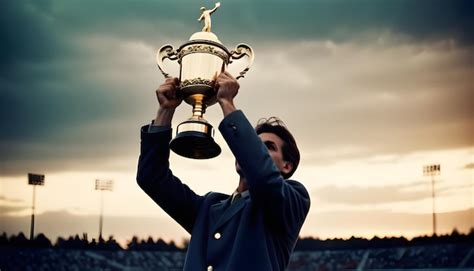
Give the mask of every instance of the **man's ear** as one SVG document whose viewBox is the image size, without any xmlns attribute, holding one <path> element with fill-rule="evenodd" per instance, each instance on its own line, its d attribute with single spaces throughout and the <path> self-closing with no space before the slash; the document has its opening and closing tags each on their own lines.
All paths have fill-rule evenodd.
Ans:
<svg viewBox="0 0 474 271">
<path fill-rule="evenodd" d="M 293 164 L 292 162 L 284 161 L 282 172 L 285 174 L 286 174 L 290 173 L 293 169 Z"/>
</svg>

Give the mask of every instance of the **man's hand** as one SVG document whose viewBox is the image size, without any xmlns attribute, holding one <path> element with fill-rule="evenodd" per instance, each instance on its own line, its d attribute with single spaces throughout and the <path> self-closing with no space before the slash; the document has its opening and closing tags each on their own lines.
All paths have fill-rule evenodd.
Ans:
<svg viewBox="0 0 474 271">
<path fill-rule="evenodd" d="M 179 82 L 178 78 L 167 78 L 163 84 L 156 90 L 156 94 L 158 101 L 160 105 L 157 115 L 155 119 L 154 125 L 171 125 L 171 122 L 175 109 L 181 104 L 182 100 L 177 94 L 179 87 Z"/>
<path fill-rule="evenodd" d="M 220 74 L 216 80 L 215 86 L 217 93 L 217 99 L 223 111 L 224 117 L 236 110 L 233 101 L 234 98 L 237 94 L 240 86 L 236 79 L 232 75 L 226 71 L 225 71 Z"/>
<path fill-rule="evenodd" d="M 174 109 L 178 106 L 179 106 L 182 101 L 182 99 L 178 97 L 177 92 L 179 88 L 179 82 L 178 78 L 167 78 L 163 84 L 156 90 L 156 95 L 160 105 L 160 108 L 167 109 Z"/>
</svg>

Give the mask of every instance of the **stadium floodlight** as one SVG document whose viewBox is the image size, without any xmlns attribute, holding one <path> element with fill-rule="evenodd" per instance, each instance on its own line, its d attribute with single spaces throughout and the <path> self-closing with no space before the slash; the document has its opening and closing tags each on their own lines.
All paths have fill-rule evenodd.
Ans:
<svg viewBox="0 0 474 271">
<path fill-rule="evenodd" d="M 113 181 L 111 180 L 101 180 L 97 179 L 95 185 L 95 190 L 110 191 L 114 190 L 113 189 Z"/>
<path fill-rule="evenodd" d="M 31 222 L 30 229 L 30 240 L 33 240 L 34 236 L 35 215 L 35 211 L 36 191 L 36 186 L 39 185 L 43 186 L 44 185 L 45 175 L 41 174 L 28 173 L 28 183 L 29 185 L 33 185 L 33 189 L 32 208 Z"/>
<path fill-rule="evenodd" d="M 425 176 L 429 176 L 431 177 L 432 189 L 432 218 L 433 232 L 433 236 L 436 235 L 436 221 L 435 200 L 435 180 L 434 176 L 439 175 L 441 170 L 440 164 L 433 164 L 431 165 L 425 165 L 423 168 L 423 175 Z"/>
<path fill-rule="evenodd" d="M 102 180 L 96 179 L 95 186 L 95 190 L 99 190 L 101 191 L 100 210 L 99 229 L 99 242 L 104 239 L 102 237 L 103 219 L 103 204 L 104 206 L 103 199 L 103 191 L 112 191 L 113 189 L 113 180 Z"/>
</svg>

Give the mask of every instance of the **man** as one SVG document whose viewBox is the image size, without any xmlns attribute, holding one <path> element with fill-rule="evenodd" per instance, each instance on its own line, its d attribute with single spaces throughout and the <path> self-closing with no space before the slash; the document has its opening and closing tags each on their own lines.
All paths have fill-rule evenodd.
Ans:
<svg viewBox="0 0 474 271">
<path fill-rule="evenodd" d="M 299 161 L 299 152 L 292 136 L 285 127 L 278 122 L 259 125 L 255 131 L 241 111 L 236 109 L 233 101 L 238 92 L 239 84 L 228 72 L 222 72 L 216 81 L 217 100 L 222 109 L 224 116 L 219 128 L 236 159 L 236 169 L 240 177 L 238 186 L 233 195 L 211 192 L 202 196 L 198 195 L 174 176 L 169 168 L 169 142 L 172 136 L 171 123 L 175 109 L 182 101 L 176 94 L 178 83 L 178 78 L 168 78 L 156 92 L 160 106 L 154 124 L 141 128 L 141 152 L 139 160 L 137 179 L 139 185 L 154 201 L 187 231 L 191 234 L 184 270 L 284 270 L 287 264 L 310 206 L 309 195 L 302 184 L 288 179 L 297 168 Z M 216 178 L 209 181 L 226 181 Z"/>
</svg>

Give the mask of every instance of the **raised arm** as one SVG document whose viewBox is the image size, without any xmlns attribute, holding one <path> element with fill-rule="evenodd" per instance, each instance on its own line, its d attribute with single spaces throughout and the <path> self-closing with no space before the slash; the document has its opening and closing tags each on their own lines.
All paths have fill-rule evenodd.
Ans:
<svg viewBox="0 0 474 271">
<path fill-rule="evenodd" d="M 220 6 L 220 2 L 218 2 L 214 5 L 216 6 L 211 10 L 210 9 L 209 14 L 211 14 L 215 12 Z"/>
<path fill-rule="evenodd" d="M 293 233 L 300 228 L 304 221 L 309 210 L 310 202 L 309 195 L 303 185 L 295 181 L 285 180 L 269 154 L 268 150 L 249 122 L 241 111 L 236 109 L 233 101 L 238 92 L 239 86 L 236 80 L 229 73 L 225 72 L 218 77 L 216 84 L 218 88 L 217 98 L 224 114 L 224 118 L 219 127 L 222 134 L 240 166 L 246 180 L 252 201 L 263 209 L 267 220 L 272 226 L 276 230 L 289 233 Z"/>
<path fill-rule="evenodd" d="M 140 187 L 166 212 L 189 232 L 193 231 L 192 230 L 199 206 L 202 201 L 202 197 L 193 192 L 190 188 L 181 182 L 171 171 L 169 167 L 169 156 L 170 154 L 169 143 L 171 139 L 171 122 L 176 107 L 181 103 L 181 99 L 176 96 L 178 79 L 174 78 L 165 81 L 156 92 L 160 106 L 153 124 L 142 127 L 141 134 L 141 148 L 138 166 L 137 177 L 137 181 Z"/>
<path fill-rule="evenodd" d="M 236 79 L 228 72 L 224 70 L 218 77 L 216 81 L 215 87 L 217 90 L 217 100 L 220 105 L 223 112 L 224 117 L 233 112 L 237 110 L 234 104 L 234 98 L 237 94 L 240 86 Z"/>
</svg>

